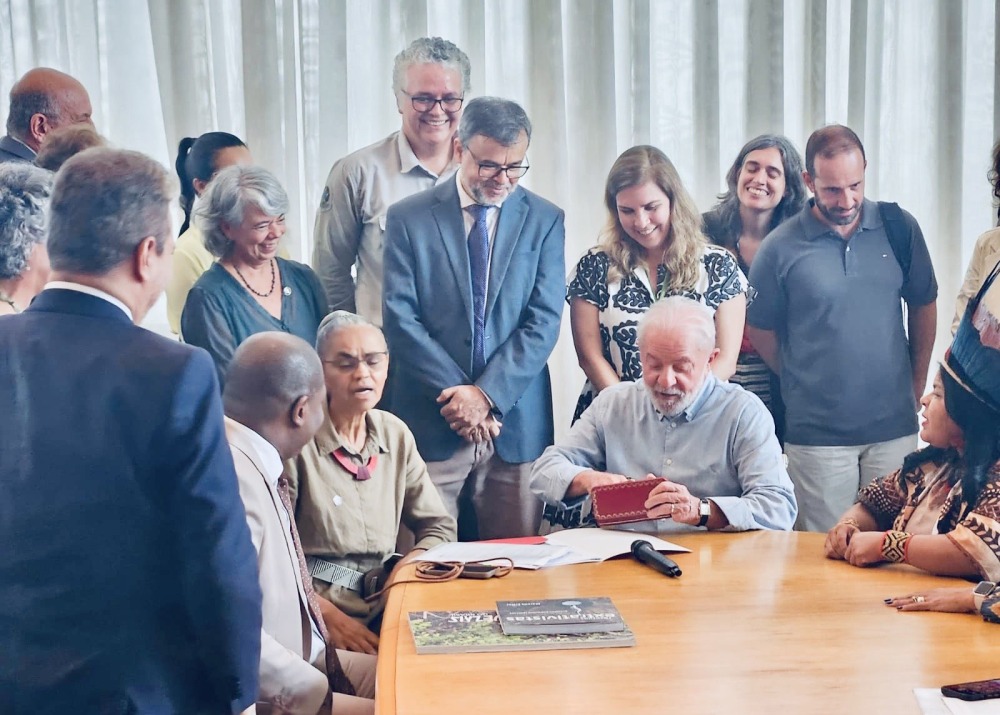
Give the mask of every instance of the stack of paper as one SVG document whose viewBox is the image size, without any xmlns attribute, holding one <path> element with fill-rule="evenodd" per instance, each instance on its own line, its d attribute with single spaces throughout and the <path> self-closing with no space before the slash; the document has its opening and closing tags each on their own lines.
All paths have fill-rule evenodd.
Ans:
<svg viewBox="0 0 1000 715">
<path fill-rule="evenodd" d="M 498 540 L 494 541 L 440 544 L 423 553 L 418 560 L 431 561 L 452 561 L 466 563 L 472 561 L 489 561 L 504 557 L 512 559 L 516 568 L 536 569 L 554 566 L 603 561 L 609 558 L 629 553 L 633 540 L 642 539 L 650 542 L 655 550 L 669 552 L 686 552 L 690 550 L 654 536 L 628 532 L 591 528 L 563 530 L 543 538 L 538 536 L 538 543 L 525 543 L 527 539 Z"/>
<path fill-rule="evenodd" d="M 965 701 L 955 698 L 943 696 L 939 688 L 916 688 L 914 693 L 924 715 L 1000 715 L 1000 699 L 996 699 L 977 701 Z"/>
<path fill-rule="evenodd" d="M 472 561 L 488 561 L 503 558 L 512 559 L 516 568 L 529 569 L 533 570 L 552 565 L 569 552 L 568 547 L 548 544 L 528 545 L 493 542 L 468 542 L 466 543 L 445 543 L 437 545 L 420 555 L 417 560 L 442 562 L 449 561 L 466 563 Z"/>
</svg>

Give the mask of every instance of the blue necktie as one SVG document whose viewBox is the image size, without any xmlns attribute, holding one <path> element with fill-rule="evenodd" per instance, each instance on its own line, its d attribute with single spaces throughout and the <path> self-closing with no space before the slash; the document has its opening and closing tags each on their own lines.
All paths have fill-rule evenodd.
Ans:
<svg viewBox="0 0 1000 715">
<path fill-rule="evenodd" d="M 482 204 L 475 204 L 467 207 L 474 219 L 474 224 L 469 234 L 468 241 L 473 297 L 474 326 L 473 341 L 473 376 L 478 377 L 485 367 L 485 312 L 488 278 L 489 236 L 487 221 L 487 212 L 490 207 Z"/>
</svg>

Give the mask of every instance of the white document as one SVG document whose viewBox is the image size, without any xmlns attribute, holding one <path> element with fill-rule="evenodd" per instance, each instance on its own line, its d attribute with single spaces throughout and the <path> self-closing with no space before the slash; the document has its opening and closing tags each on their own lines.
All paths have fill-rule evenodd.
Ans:
<svg viewBox="0 0 1000 715">
<path fill-rule="evenodd" d="M 964 701 L 960 699 L 942 696 L 940 688 L 915 688 L 914 693 L 924 715 L 1000 715 L 1000 699 L 996 699 L 977 701 Z"/>
<path fill-rule="evenodd" d="M 690 552 L 690 550 L 657 537 L 640 533 L 597 528 L 568 529 L 551 534 L 546 537 L 547 544 L 567 547 L 578 560 L 567 562 L 565 555 L 558 564 L 603 561 L 616 556 L 630 553 L 632 543 L 636 540 L 646 540 L 651 544 L 654 550 L 666 552 Z"/>
<path fill-rule="evenodd" d="M 455 542 L 438 544 L 420 555 L 416 560 L 429 561 L 450 561 L 466 563 L 472 561 L 487 561 L 504 557 L 512 559 L 516 568 L 537 569 L 550 565 L 570 550 L 564 546 L 545 544 L 521 544 L 478 542 Z"/>
</svg>

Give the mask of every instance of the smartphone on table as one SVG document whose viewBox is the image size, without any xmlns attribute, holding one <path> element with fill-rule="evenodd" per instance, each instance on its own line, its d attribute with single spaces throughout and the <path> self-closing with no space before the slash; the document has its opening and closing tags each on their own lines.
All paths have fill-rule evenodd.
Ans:
<svg viewBox="0 0 1000 715">
<path fill-rule="evenodd" d="M 997 698 L 1000 698 L 1000 678 L 942 686 L 941 689 L 942 695 L 969 701 L 974 701 Z"/>
</svg>

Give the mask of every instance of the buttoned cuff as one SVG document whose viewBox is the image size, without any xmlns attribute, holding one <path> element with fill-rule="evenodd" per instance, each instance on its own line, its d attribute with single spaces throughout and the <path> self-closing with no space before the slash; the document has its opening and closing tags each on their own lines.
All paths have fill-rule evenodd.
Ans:
<svg viewBox="0 0 1000 715">
<path fill-rule="evenodd" d="M 708 496 L 707 498 L 714 503 L 725 516 L 729 524 L 722 531 L 747 531 L 761 528 L 754 518 L 751 512 L 741 497 L 729 496 Z"/>
</svg>

